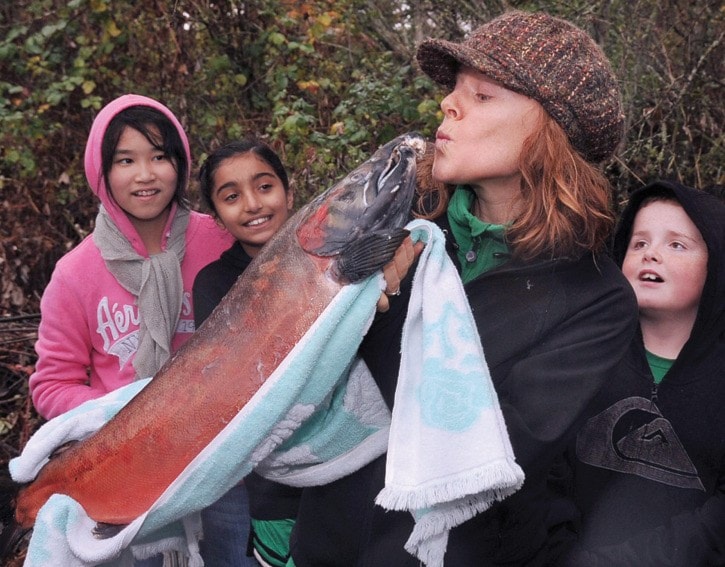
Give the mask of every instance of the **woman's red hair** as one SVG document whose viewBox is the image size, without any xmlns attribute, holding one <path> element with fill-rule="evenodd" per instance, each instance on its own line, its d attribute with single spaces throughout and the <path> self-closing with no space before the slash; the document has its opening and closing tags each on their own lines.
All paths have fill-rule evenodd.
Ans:
<svg viewBox="0 0 725 567">
<path fill-rule="evenodd" d="M 603 249 L 614 225 L 614 216 L 611 209 L 611 187 L 603 173 L 594 165 L 588 162 L 573 148 L 561 127 L 547 113 L 542 113 L 542 126 L 524 142 L 520 160 L 521 182 L 520 212 L 506 231 L 506 238 L 513 256 L 518 259 L 578 257 L 589 251 L 597 252 Z M 431 176 L 433 153 L 432 149 L 419 163 L 419 193 L 417 217 L 433 219 L 444 213 L 454 187 L 436 183 Z"/>
</svg>

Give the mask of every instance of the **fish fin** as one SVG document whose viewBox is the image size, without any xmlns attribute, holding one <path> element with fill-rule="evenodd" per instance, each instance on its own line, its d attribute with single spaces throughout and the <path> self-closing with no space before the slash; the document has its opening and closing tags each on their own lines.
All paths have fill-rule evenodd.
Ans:
<svg viewBox="0 0 725 567">
<path fill-rule="evenodd" d="M 352 242 L 340 253 L 336 266 L 337 272 L 348 281 L 352 283 L 363 279 L 380 269 L 391 260 L 399 246 L 410 232 L 403 228 L 397 228 L 389 231 L 370 233 Z"/>
<path fill-rule="evenodd" d="M 93 535 L 96 539 L 107 539 L 113 537 L 125 528 L 129 524 L 114 524 L 101 522 L 97 522 L 95 526 L 92 531 Z"/>
</svg>

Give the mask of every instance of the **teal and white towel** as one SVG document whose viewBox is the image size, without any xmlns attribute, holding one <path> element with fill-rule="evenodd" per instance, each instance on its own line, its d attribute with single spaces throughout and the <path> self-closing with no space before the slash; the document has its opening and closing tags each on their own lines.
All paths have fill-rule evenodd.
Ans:
<svg viewBox="0 0 725 567">
<path fill-rule="evenodd" d="M 418 266 L 403 336 L 401 372 L 392 419 L 365 365 L 355 357 L 358 347 L 374 316 L 376 303 L 384 283 L 381 274 L 343 288 L 305 336 L 243 409 L 180 475 L 149 510 L 110 539 L 99 540 L 92 536 L 93 522 L 69 496 L 53 495 L 39 512 L 25 563 L 29 567 L 63 564 L 72 567 L 109 563 L 120 566 L 161 551 L 175 549 L 185 554 L 191 567 L 202 565 L 198 550 L 198 511 L 211 504 L 253 469 L 272 479 L 299 486 L 320 485 L 342 477 L 388 451 L 386 486 L 376 501 L 385 508 L 410 510 L 417 522 L 406 548 L 430 567 L 442 566 L 449 530 L 520 488 L 524 477 L 514 458 L 473 320 L 457 272 L 445 253 L 443 236 L 435 225 L 422 220 L 409 224 L 413 237 L 427 242 Z M 11 475 L 18 483 L 32 480 L 54 448 L 69 440 L 85 438 L 113 416 L 147 381 L 141 381 L 86 404 L 45 424 L 32 438 L 20 456 L 10 462 Z"/>
<path fill-rule="evenodd" d="M 414 277 L 411 296 L 402 337 L 401 364 L 393 409 L 387 456 L 385 486 L 375 501 L 386 509 L 409 510 L 417 521 L 405 548 L 428 566 L 442 565 L 450 529 L 489 508 L 493 502 L 512 494 L 523 484 L 523 472 L 515 461 L 496 393 L 494 389 L 477 330 L 459 275 L 447 255 L 443 236 L 436 225 L 422 222 L 417 230 L 428 233 L 427 244 L 423 251 Z"/>
<path fill-rule="evenodd" d="M 77 567 L 102 564 L 112 558 L 116 559 L 113 564 L 119 567 L 132 567 L 135 558 L 142 559 L 159 553 L 180 550 L 190 559 L 190 567 L 204 565 L 199 555 L 198 542 L 201 535 L 200 515 L 196 512 L 186 515 L 182 520 L 155 532 L 150 540 L 133 540 L 144 518 L 139 518 L 116 538 L 100 540 L 93 536 L 94 521 L 89 518 L 78 503 L 66 495 L 54 494 L 42 508 L 35 524 L 25 562 L 26 566 L 50 566 Z M 47 422 L 29 440 L 20 457 L 10 461 L 9 466 L 13 479 L 18 482 L 30 482 L 47 462 L 54 450 L 69 442 L 81 440 L 95 433 L 140 391 L 151 379 L 137 381 L 95 400 L 89 401 Z"/>
</svg>

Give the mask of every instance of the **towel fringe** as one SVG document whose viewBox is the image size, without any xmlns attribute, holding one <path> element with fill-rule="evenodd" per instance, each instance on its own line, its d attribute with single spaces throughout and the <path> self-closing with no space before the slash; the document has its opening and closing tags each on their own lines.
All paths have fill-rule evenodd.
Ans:
<svg viewBox="0 0 725 567">
<path fill-rule="evenodd" d="M 475 473 L 468 472 L 457 475 L 457 478 L 446 478 L 435 484 L 410 488 L 404 488 L 397 486 L 385 486 L 375 499 L 375 503 L 388 510 L 409 510 L 424 509 L 432 505 L 462 499 L 469 495 L 483 492 L 487 497 L 488 506 L 483 511 L 489 507 L 494 501 L 499 501 L 510 495 L 521 487 L 523 480 L 520 470 L 513 461 L 506 460 L 490 463 Z"/>
<path fill-rule="evenodd" d="M 445 554 L 447 549 L 448 537 L 448 531 L 431 536 L 428 540 L 418 541 L 414 544 L 411 544 L 412 535 L 404 547 L 409 553 L 419 558 L 425 567 L 443 567 Z"/>
<path fill-rule="evenodd" d="M 188 567 L 187 559 L 186 556 L 176 551 L 168 551 L 163 554 L 163 567 Z"/>
<path fill-rule="evenodd" d="M 203 531 L 200 512 L 198 512 L 182 518 L 182 522 L 186 536 L 188 557 L 186 563 L 188 567 L 204 567 L 204 562 L 200 552 L 199 541 L 203 536 Z"/>
</svg>

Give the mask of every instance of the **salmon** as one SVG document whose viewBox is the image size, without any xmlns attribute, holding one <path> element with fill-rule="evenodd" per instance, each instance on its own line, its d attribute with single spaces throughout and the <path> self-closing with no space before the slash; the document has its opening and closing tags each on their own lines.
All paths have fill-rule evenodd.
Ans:
<svg viewBox="0 0 725 567">
<path fill-rule="evenodd" d="M 65 494 L 77 501 L 98 525 L 125 526 L 148 509 L 183 470 L 246 404 L 345 285 L 364 279 L 388 262 L 407 233 L 403 228 L 409 218 L 411 202 L 415 190 L 416 164 L 425 144 L 417 134 L 405 134 L 379 148 L 371 158 L 297 212 L 264 247 L 197 332 L 117 415 L 91 436 L 57 453 L 40 471 L 35 480 L 21 489 L 16 500 L 16 521 L 26 529 L 33 526 L 39 509 L 53 493 Z"/>
</svg>

